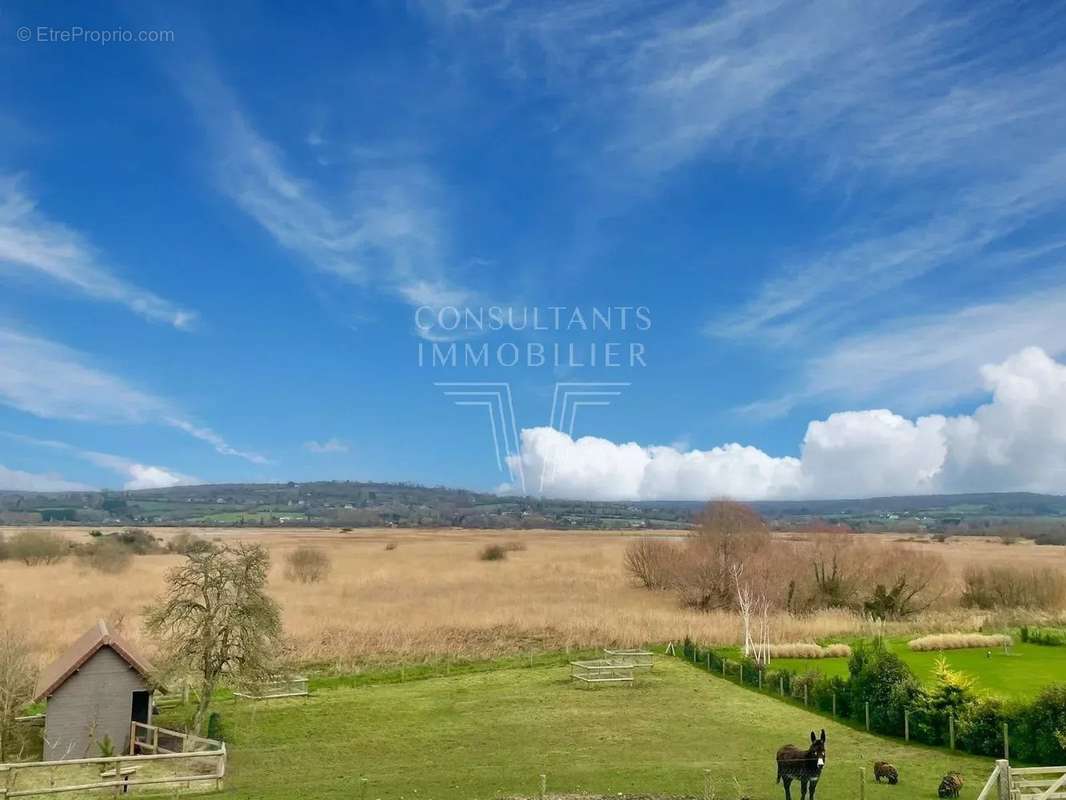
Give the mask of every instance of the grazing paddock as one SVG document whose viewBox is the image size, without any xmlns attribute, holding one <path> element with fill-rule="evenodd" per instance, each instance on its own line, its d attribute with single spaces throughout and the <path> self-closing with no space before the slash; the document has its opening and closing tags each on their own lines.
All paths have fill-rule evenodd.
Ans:
<svg viewBox="0 0 1066 800">
<path fill-rule="evenodd" d="M 989 648 L 961 649 L 942 651 L 915 651 L 909 648 L 907 638 L 888 639 L 888 647 L 905 662 L 921 680 L 931 682 L 935 662 L 942 654 L 952 668 L 963 671 L 977 679 L 977 687 L 1002 697 L 1022 700 L 1035 698 L 1042 688 L 1053 682 L 1062 682 L 1066 673 L 1066 648 L 1017 643 L 1010 647 L 1009 654 L 1004 654 L 1002 647 L 992 648 L 989 656 Z M 788 669 L 801 673 L 814 670 L 830 675 L 847 675 L 848 659 L 772 659 L 771 667 Z"/>
<path fill-rule="evenodd" d="M 568 666 L 515 669 L 365 687 L 315 691 L 310 698 L 222 708 L 230 756 L 225 797 L 270 800 L 297 797 L 344 800 L 363 797 L 360 778 L 368 778 L 366 798 L 386 800 L 470 800 L 537 795 L 540 774 L 546 774 L 548 794 L 702 795 L 705 768 L 719 797 L 781 800 L 781 788 L 775 785 L 775 751 L 786 742 L 807 746 L 810 730 L 828 730 L 827 763 L 817 795 L 824 800 L 855 800 L 860 766 L 866 770 L 867 800 L 933 799 L 941 776 L 954 769 L 967 779 L 963 797 L 972 800 L 992 770 L 993 761 L 878 738 L 736 686 L 669 657 L 628 688 L 584 691 L 571 685 Z M 876 760 L 892 761 L 901 773 L 898 787 L 873 783 L 872 763 Z"/>
</svg>

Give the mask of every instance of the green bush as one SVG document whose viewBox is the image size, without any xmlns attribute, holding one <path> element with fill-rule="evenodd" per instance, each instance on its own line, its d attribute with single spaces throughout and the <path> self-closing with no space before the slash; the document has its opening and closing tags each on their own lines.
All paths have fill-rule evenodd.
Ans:
<svg viewBox="0 0 1066 800">
<path fill-rule="evenodd" d="M 875 731 L 899 736 L 904 731 L 904 710 L 922 708 L 928 703 L 925 692 L 920 682 L 903 661 L 880 644 L 860 644 L 854 651 L 849 663 L 849 682 L 850 706 L 854 719 L 865 718 L 865 704 L 869 702 L 871 727 Z"/>
<path fill-rule="evenodd" d="M 1012 732 L 1012 754 L 1021 760 L 1044 764 L 1059 764 L 1066 761 L 1066 748 L 1063 740 L 1066 736 L 1066 684 L 1053 684 L 1046 687 L 1034 701 L 1019 710 L 1017 717 L 1017 733 Z"/>
<path fill-rule="evenodd" d="M 1044 628 L 1038 627 L 1022 626 L 1020 633 L 1020 637 L 1023 642 L 1038 644 L 1048 646 L 1062 646 L 1066 645 L 1066 630 L 1059 628 Z"/>
<path fill-rule="evenodd" d="M 216 741 L 223 741 L 224 739 L 221 716 L 219 712 L 211 712 L 208 718 L 206 737 Z"/>
<path fill-rule="evenodd" d="M 1008 723 L 1013 730 L 1011 709 L 999 698 L 989 697 L 978 697 L 961 709 L 956 720 L 956 743 L 959 748 L 969 752 L 981 755 L 1003 757 L 1003 724 Z"/>
</svg>

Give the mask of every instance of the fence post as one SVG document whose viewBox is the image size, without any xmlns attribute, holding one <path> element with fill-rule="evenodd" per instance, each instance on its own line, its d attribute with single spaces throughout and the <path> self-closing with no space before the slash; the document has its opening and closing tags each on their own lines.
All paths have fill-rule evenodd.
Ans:
<svg viewBox="0 0 1066 800">
<path fill-rule="evenodd" d="M 862 766 L 859 769 L 859 796 L 860 800 L 865 800 L 865 770 Z"/>
<path fill-rule="evenodd" d="M 726 678 L 727 672 L 726 660 L 724 657 L 722 660 L 722 676 Z"/>
<path fill-rule="evenodd" d="M 905 708 L 904 715 L 904 735 L 905 741 L 909 741 L 909 723 L 910 711 Z"/>
<path fill-rule="evenodd" d="M 999 774 L 998 779 L 998 800 L 1010 800 L 1011 794 L 1011 781 L 1009 760 L 1003 759 L 996 762 Z"/>
<path fill-rule="evenodd" d="M 740 684 L 743 684 L 744 682 L 743 676 L 744 674 L 743 666 L 743 662 L 741 662 L 739 666 L 739 680 Z"/>
<path fill-rule="evenodd" d="M 711 655 L 709 651 L 708 651 L 706 655 L 707 666 L 707 670 L 710 674 L 712 668 L 711 663 Z"/>
<path fill-rule="evenodd" d="M 539 800 L 544 800 L 546 793 L 546 774 L 541 774 L 540 777 L 539 796 Z"/>
<path fill-rule="evenodd" d="M 1008 722 L 1003 722 L 1003 738 L 1004 752 L 1003 759 L 1009 761 L 1009 731 Z"/>
<path fill-rule="evenodd" d="M 832 695 L 832 716 L 836 718 L 837 712 L 837 696 L 835 692 Z"/>
<path fill-rule="evenodd" d="M 955 750 L 955 730 L 954 717 L 953 715 L 949 715 L 949 749 Z"/>
<path fill-rule="evenodd" d="M 805 707 L 808 706 L 809 694 L 809 689 L 808 684 L 804 683 L 804 703 Z"/>
<path fill-rule="evenodd" d="M 368 778 L 364 777 L 361 777 L 360 782 L 361 786 L 360 791 L 360 800 L 366 800 L 367 793 L 368 787 Z"/>
<path fill-rule="evenodd" d="M 870 732 L 870 706 L 867 700 L 865 703 L 865 722 L 866 730 Z"/>
<path fill-rule="evenodd" d="M 703 800 L 711 800 L 712 796 L 711 781 L 711 769 L 704 769 Z"/>
<path fill-rule="evenodd" d="M 757 672 L 758 684 L 758 688 L 761 690 L 763 687 L 763 670 L 759 669 Z"/>
<path fill-rule="evenodd" d="M 785 692 L 784 691 L 784 680 L 783 676 L 779 676 L 779 690 L 780 696 L 784 697 Z"/>
</svg>

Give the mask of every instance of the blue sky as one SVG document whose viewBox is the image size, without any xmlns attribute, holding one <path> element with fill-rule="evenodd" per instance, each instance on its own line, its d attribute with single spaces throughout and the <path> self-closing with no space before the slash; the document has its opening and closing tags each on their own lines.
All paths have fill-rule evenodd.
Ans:
<svg viewBox="0 0 1066 800">
<path fill-rule="evenodd" d="M 0 20 L 0 488 L 147 487 L 193 481 L 394 480 L 583 497 L 790 497 L 1004 489 L 1066 490 L 1066 289 L 1064 275 L 1066 22 L 1051 3 L 896 3 L 873 13 L 852 3 L 453 3 L 284 4 L 135 4 L 78 8 L 47 2 L 9 4 Z M 494 308 L 507 319 L 548 318 L 565 308 L 548 330 L 477 330 L 469 321 Z M 594 348 L 600 366 L 530 362 L 529 346 Z M 556 384 L 568 384 L 591 404 L 549 429 Z M 490 364 L 433 364 L 432 349 L 485 347 Z M 603 367 L 609 342 L 643 357 Z M 594 311 L 613 319 L 611 330 L 588 330 Z"/>
</svg>

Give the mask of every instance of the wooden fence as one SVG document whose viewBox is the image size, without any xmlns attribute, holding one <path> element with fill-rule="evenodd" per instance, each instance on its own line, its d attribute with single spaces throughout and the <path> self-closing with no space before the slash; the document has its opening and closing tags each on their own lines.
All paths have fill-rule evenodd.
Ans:
<svg viewBox="0 0 1066 800">
<path fill-rule="evenodd" d="M 183 785 L 190 789 L 195 784 L 213 783 L 216 791 L 222 788 L 226 768 L 227 752 L 224 743 L 135 722 L 131 724 L 131 754 L 35 762 L 17 762 L 0 764 L 0 800 L 107 789 L 124 794 L 139 787 L 158 789 L 171 785 L 176 793 Z"/>
<path fill-rule="evenodd" d="M 1066 800 L 1066 766 L 1012 768 L 1007 760 L 1001 759 L 996 761 L 996 766 L 980 793 L 977 800 Z"/>
<path fill-rule="evenodd" d="M 240 698 L 260 700 L 293 697 L 309 697 L 308 678 L 300 676 L 294 676 L 287 678 L 280 678 L 259 684 L 245 691 L 234 691 L 234 698 Z"/>
</svg>

